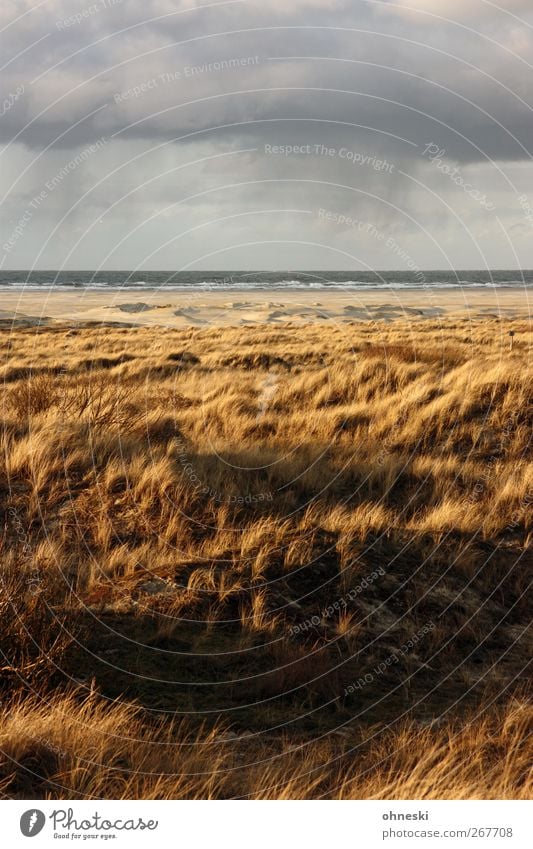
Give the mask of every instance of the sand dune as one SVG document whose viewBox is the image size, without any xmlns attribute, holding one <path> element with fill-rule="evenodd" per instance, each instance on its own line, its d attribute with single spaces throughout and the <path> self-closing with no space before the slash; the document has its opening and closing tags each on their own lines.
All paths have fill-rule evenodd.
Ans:
<svg viewBox="0 0 533 849">
<path fill-rule="evenodd" d="M 345 292 L 333 291 L 324 293 L 320 302 L 308 300 L 304 292 L 284 291 L 280 300 L 273 301 L 268 291 L 242 293 L 246 298 L 227 301 L 227 293 L 165 292 L 163 300 L 161 291 L 144 291 L 142 301 L 124 301 L 124 292 L 115 290 L 47 291 L 40 291 L 2 292 L 4 310 L 0 310 L 0 322 L 29 326 L 57 321 L 124 322 L 125 312 L 133 325 L 176 327 L 197 326 L 237 326 L 248 324 L 298 325 L 317 322 L 345 324 L 350 321 L 391 322 L 408 318 L 413 321 L 454 316 L 479 320 L 485 318 L 527 318 L 532 314 L 528 291 L 498 290 L 493 292 L 404 290 L 396 292 Z"/>
<path fill-rule="evenodd" d="M 47 316 L 36 316 L 28 315 L 18 310 L 0 310 L 0 327 L 11 326 L 21 326 L 28 327 L 41 325 L 50 323 L 53 320 Z"/>
</svg>

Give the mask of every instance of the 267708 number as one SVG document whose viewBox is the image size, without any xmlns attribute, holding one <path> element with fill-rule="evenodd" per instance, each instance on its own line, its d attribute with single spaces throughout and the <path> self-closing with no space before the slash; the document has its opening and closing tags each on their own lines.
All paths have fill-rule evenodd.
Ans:
<svg viewBox="0 0 533 849">
<path fill-rule="evenodd" d="M 503 838 L 511 838 L 513 835 L 513 828 L 497 827 L 472 827 L 468 829 L 468 837 L 475 838 L 494 838 L 498 837 Z"/>
</svg>

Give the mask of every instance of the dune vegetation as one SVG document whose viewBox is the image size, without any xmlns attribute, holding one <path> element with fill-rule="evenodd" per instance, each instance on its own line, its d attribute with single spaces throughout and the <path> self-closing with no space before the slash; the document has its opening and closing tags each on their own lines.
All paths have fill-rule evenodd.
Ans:
<svg viewBox="0 0 533 849">
<path fill-rule="evenodd" d="M 455 319 L 174 329 L 110 325 L 6 327 L 0 331 L 1 412 L 0 791 L 5 798 L 414 798 L 527 798 L 532 793 L 531 708 L 527 676 L 532 647 L 530 624 L 533 511 L 532 420 L 533 376 L 528 323 L 487 318 L 473 321 Z"/>
</svg>

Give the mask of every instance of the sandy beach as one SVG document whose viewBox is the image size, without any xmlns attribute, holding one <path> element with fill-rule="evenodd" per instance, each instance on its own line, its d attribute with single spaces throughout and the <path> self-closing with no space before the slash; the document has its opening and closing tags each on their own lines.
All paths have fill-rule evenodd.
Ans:
<svg viewBox="0 0 533 849">
<path fill-rule="evenodd" d="M 139 292 L 129 290 L 81 291 L 21 290 L 3 291 L 1 296 L 0 325 L 21 325 L 88 322 L 118 322 L 126 325 L 179 327 L 196 326 L 241 326 L 253 324 L 306 324 L 312 322 L 348 323 L 355 321 L 371 321 L 390 322 L 400 319 L 417 320 L 460 317 L 475 320 L 488 318 L 529 319 L 532 313 L 533 297 L 531 290 L 501 289 L 492 291 L 458 290 L 394 290 L 386 291 L 317 291 L 306 293 L 299 291 L 284 291 L 280 292 L 237 290 L 215 292 L 150 290 Z"/>
</svg>

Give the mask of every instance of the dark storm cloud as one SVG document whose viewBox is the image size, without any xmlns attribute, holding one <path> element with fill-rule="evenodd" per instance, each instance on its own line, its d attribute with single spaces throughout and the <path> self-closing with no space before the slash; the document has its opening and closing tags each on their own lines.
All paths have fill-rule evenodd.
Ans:
<svg viewBox="0 0 533 849">
<path fill-rule="evenodd" d="M 484 3 L 475 31 L 404 12 L 400 5 L 359 2 L 230 3 L 185 13 L 185 4 L 116 2 L 102 0 L 84 5 L 49 2 L 10 26 L 11 56 L 40 39 L 44 39 L 11 63 L 4 73 L 4 91 L 25 85 L 25 97 L 3 117 L 0 130 L 4 143 L 18 133 L 21 141 L 37 149 L 51 143 L 72 147 L 103 133 L 158 141 L 222 125 L 268 119 L 287 122 L 281 133 L 298 138 L 310 131 L 298 122 L 308 117 L 375 127 L 377 146 L 394 137 L 435 140 L 457 160 L 520 159 L 529 157 L 531 116 L 530 98 L 532 72 L 523 56 L 532 32 L 524 27 L 519 41 L 517 19 L 506 16 L 500 24 L 499 45 L 493 43 L 492 23 L 499 14 Z M 235 69 L 216 70 L 221 63 L 256 55 L 259 62 Z M 248 139 L 263 140 L 265 126 L 251 124 L 244 133 Z M 420 8 L 438 9 L 439 4 L 420 2 Z M 453 5 L 446 4 L 447 15 L 454 17 Z M 138 96 L 131 93 L 153 83 Z M 517 13 L 526 4 L 514 3 Z M 353 129 L 355 137 L 367 132 Z M 331 123 L 327 132 L 335 138 Z M 456 4 L 456 15 L 464 4 Z"/>
<path fill-rule="evenodd" d="M 529 167 L 531 143 L 533 17 L 526 2 L 507 0 L 503 11 L 482 0 L 400 0 L 394 3 L 377 0 L 231 0 L 214 4 L 157 0 L 52 0 L 42 3 L 6 0 L 0 8 L 4 104 L 0 114 L 2 243 L 12 239 L 22 215 L 29 221 L 10 249 L 6 262 L 25 267 L 35 261 L 50 268 L 64 262 L 87 267 L 98 261 L 123 267 L 146 261 L 164 267 L 197 260 L 208 245 L 223 256 L 227 245 L 254 243 L 290 235 L 296 242 L 329 244 L 370 264 L 396 266 L 395 256 L 384 258 L 380 243 L 319 214 L 323 208 L 413 239 L 408 251 L 420 265 L 442 265 L 452 251 L 458 264 L 482 265 L 482 250 L 491 251 L 504 231 L 496 218 L 487 219 L 487 206 L 499 210 L 506 228 L 530 251 L 517 197 L 522 192 L 533 194 Z M 251 247 L 239 260 L 247 267 L 273 263 L 277 255 Z M 307 266 L 307 248 L 299 248 L 293 265 Z M 492 264 L 505 264 L 500 252 Z"/>
</svg>

